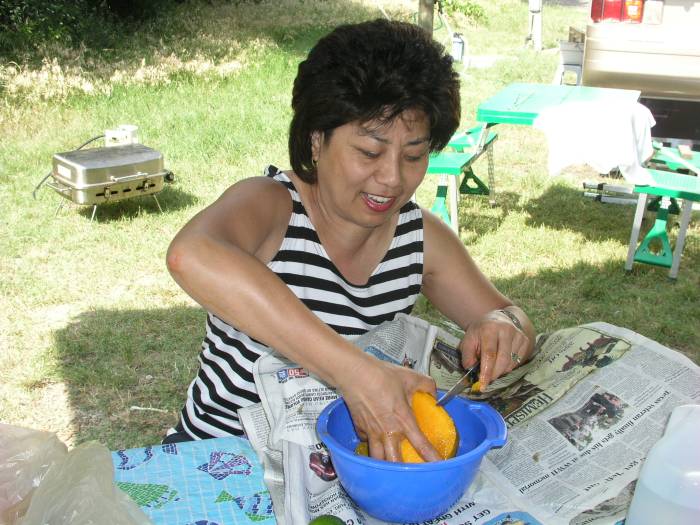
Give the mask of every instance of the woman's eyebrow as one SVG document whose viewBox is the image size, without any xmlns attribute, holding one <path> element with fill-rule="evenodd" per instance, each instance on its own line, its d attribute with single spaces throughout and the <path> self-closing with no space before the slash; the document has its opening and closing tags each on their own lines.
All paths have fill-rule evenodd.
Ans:
<svg viewBox="0 0 700 525">
<path fill-rule="evenodd" d="M 362 136 L 368 136 L 384 144 L 391 144 L 391 141 L 385 137 L 379 134 L 376 130 L 370 129 L 364 127 L 360 127 L 358 134 Z M 408 142 L 404 145 L 409 146 L 418 145 L 427 142 L 429 142 L 430 138 L 426 136 L 427 137 L 419 137 Z"/>
<path fill-rule="evenodd" d="M 386 144 L 390 144 L 391 142 L 390 140 L 380 134 L 376 129 L 363 126 L 359 126 L 358 131 L 358 135 L 363 136 L 368 136 L 382 143 Z"/>
<path fill-rule="evenodd" d="M 429 142 L 430 138 L 428 137 L 421 137 L 416 139 L 415 139 L 406 143 L 407 146 L 418 145 L 424 143 Z"/>
</svg>

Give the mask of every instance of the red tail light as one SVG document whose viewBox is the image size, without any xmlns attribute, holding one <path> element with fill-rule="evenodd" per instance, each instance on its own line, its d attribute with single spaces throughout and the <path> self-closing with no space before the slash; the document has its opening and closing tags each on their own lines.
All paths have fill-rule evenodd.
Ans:
<svg viewBox="0 0 700 525">
<path fill-rule="evenodd" d="M 628 21 L 638 23 L 642 21 L 643 7 L 644 0 L 592 0 L 591 5 L 591 19 L 595 22 L 599 22 L 605 20 Z"/>
<path fill-rule="evenodd" d="M 599 22 L 603 20 L 616 20 L 621 21 L 623 9 L 624 0 L 592 0 L 591 7 L 591 17 L 594 22 Z"/>
</svg>

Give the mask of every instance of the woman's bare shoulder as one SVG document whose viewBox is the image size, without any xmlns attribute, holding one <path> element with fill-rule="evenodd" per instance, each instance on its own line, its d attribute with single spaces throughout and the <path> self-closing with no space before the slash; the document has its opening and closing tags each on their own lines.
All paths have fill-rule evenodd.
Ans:
<svg viewBox="0 0 700 525">
<path fill-rule="evenodd" d="M 255 218 L 268 220 L 278 215 L 285 215 L 287 210 L 291 214 L 292 204 L 290 194 L 286 187 L 280 182 L 269 177 L 259 176 L 244 179 L 235 183 L 225 190 L 216 202 L 212 206 L 219 208 L 223 208 L 235 213 L 244 212 Z"/>
<path fill-rule="evenodd" d="M 199 214 L 191 222 L 192 227 L 224 242 L 229 242 L 236 245 L 261 259 L 265 259 L 271 252 L 273 256 L 284 237 L 292 210 L 292 202 L 288 189 L 281 183 L 269 177 L 260 176 L 247 178 L 235 183 L 225 190 L 218 199 Z"/>
</svg>

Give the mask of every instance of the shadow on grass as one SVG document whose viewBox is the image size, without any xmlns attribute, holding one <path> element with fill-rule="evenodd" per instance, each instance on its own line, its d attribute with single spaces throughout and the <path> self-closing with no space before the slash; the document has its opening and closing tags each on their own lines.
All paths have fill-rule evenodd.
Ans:
<svg viewBox="0 0 700 525">
<path fill-rule="evenodd" d="M 477 236 L 482 236 L 497 231 L 511 210 L 518 209 L 518 203 L 519 197 L 516 193 L 510 192 L 499 192 L 497 189 L 496 198 L 496 206 L 490 206 L 488 202 L 489 197 L 480 195 L 462 195 L 460 198 L 459 211 L 458 210 L 459 217 L 460 231 L 463 233 L 470 232 Z"/>
<path fill-rule="evenodd" d="M 527 311 L 534 321 L 538 332 L 550 332 L 557 329 L 597 321 L 603 321 L 630 329 L 658 342 L 683 352 L 696 362 L 700 364 L 700 348 L 696 345 L 700 337 L 700 328 L 693 320 L 700 316 L 700 302 L 697 291 L 700 284 L 700 273 L 690 270 L 680 274 L 677 282 L 673 283 L 667 279 L 668 269 L 636 263 L 630 273 L 624 272 L 624 260 L 609 260 L 599 266 L 580 262 L 565 270 L 555 269 L 545 269 L 535 274 L 508 279 L 500 279 L 493 282 L 498 288 Z M 700 258 L 696 252 L 689 263 L 699 265 Z"/>
<path fill-rule="evenodd" d="M 183 306 L 164 309 L 122 310 L 102 309 L 83 313 L 69 324 L 53 334 L 61 376 L 67 388 L 77 444 L 94 438 L 113 450 L 158 443 L 168 428 L 175 423 L 185 398 L 188 385 L 196 373 L 198 353 L 204 333 L 205 312 L 200 308 Z M 157 410 L 141 410 L 136 407 Z"/>
<path fill-rule="evenodd" d="M 548 333 L 560 329 L 600 321 L 627 328 L 665 345 L 679 350 L 700 365 L 700 349 L 697 345 L 700 335 L 700 327 L 692 321 L 700 316 L 700 303 L 697 292 L 700 281 L 698 272 L 691 273 L 675 283 L 668 283 L 666 269 L 637 264 L 630 274 L 624 272 L 623 261 L 610 260 L 600 265 L 580 263 L 566 269 L 547 269 L 531 274 L 522 274 L 506 279 L 495 279 L 494 283 L 498 289 L 527 312 L 533 322 L 537 333 Z M 437 323 L 442 317 L 425 301 L 421 301 L 414 314 Z M 700 257 L 695 256 L 695 263 L 700 263 Z"/>
<path fill-rule="evenodd" d="M 583 196 L 583 191 L 560 185 L 554 185 L 549 188 L 540 196 L 529 201 L 523 208 L 530 216 L 527 224 L 534 227 L 545 226 L 552 229 L 564 229 L 580 233 L 589 240 L 598 241 L 614 240 L 628 245 L 630 232 L 634 215 L 634 206 L 602 203 Z"/>
<path fill-rule="evenodd" d="M 116 220 L 131 219 L 144 214 L 160 214 L 159 203 L 163 214 L 188 207 L 194 205 L 198 200 L 195 196 L 176 187 L 170 186 L 165 186 L 162 191 L 156 194 L 157 203 L 154 194 L 137 196 L 115 202 L 98 204 L 94 220 L 98 222 L 110 222 Z M 88 219 L 92 218 L 93 206 L 81 206 L 79 213 Z"/>
</svg>

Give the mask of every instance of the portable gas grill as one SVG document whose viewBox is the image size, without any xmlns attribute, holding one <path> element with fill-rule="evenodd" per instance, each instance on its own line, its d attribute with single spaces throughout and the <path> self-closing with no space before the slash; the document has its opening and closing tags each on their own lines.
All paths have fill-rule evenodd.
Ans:
<svg viewBox="0 0 700 525">
<path fill-rule="evenodd" d="M 174 175 L 171 171 L 164 169 L 164 159 L 160 152 L 138 143 L 86 149 L 81 149 L 55 154 L 53 158 L 53 169 L 37 187 L 44 183 L 66 199 L 76 204 L 93 206 L 91 221 L 94 217 L 98 204 L 117 201 L 137 196 L 152 195 L 160 211 L 162 210 L 156 194 L 162 190 L 165 182 L 174 182 Z M 58 213 L 66 201 L 62 201 L 56 211 Z"/>
</svg>

